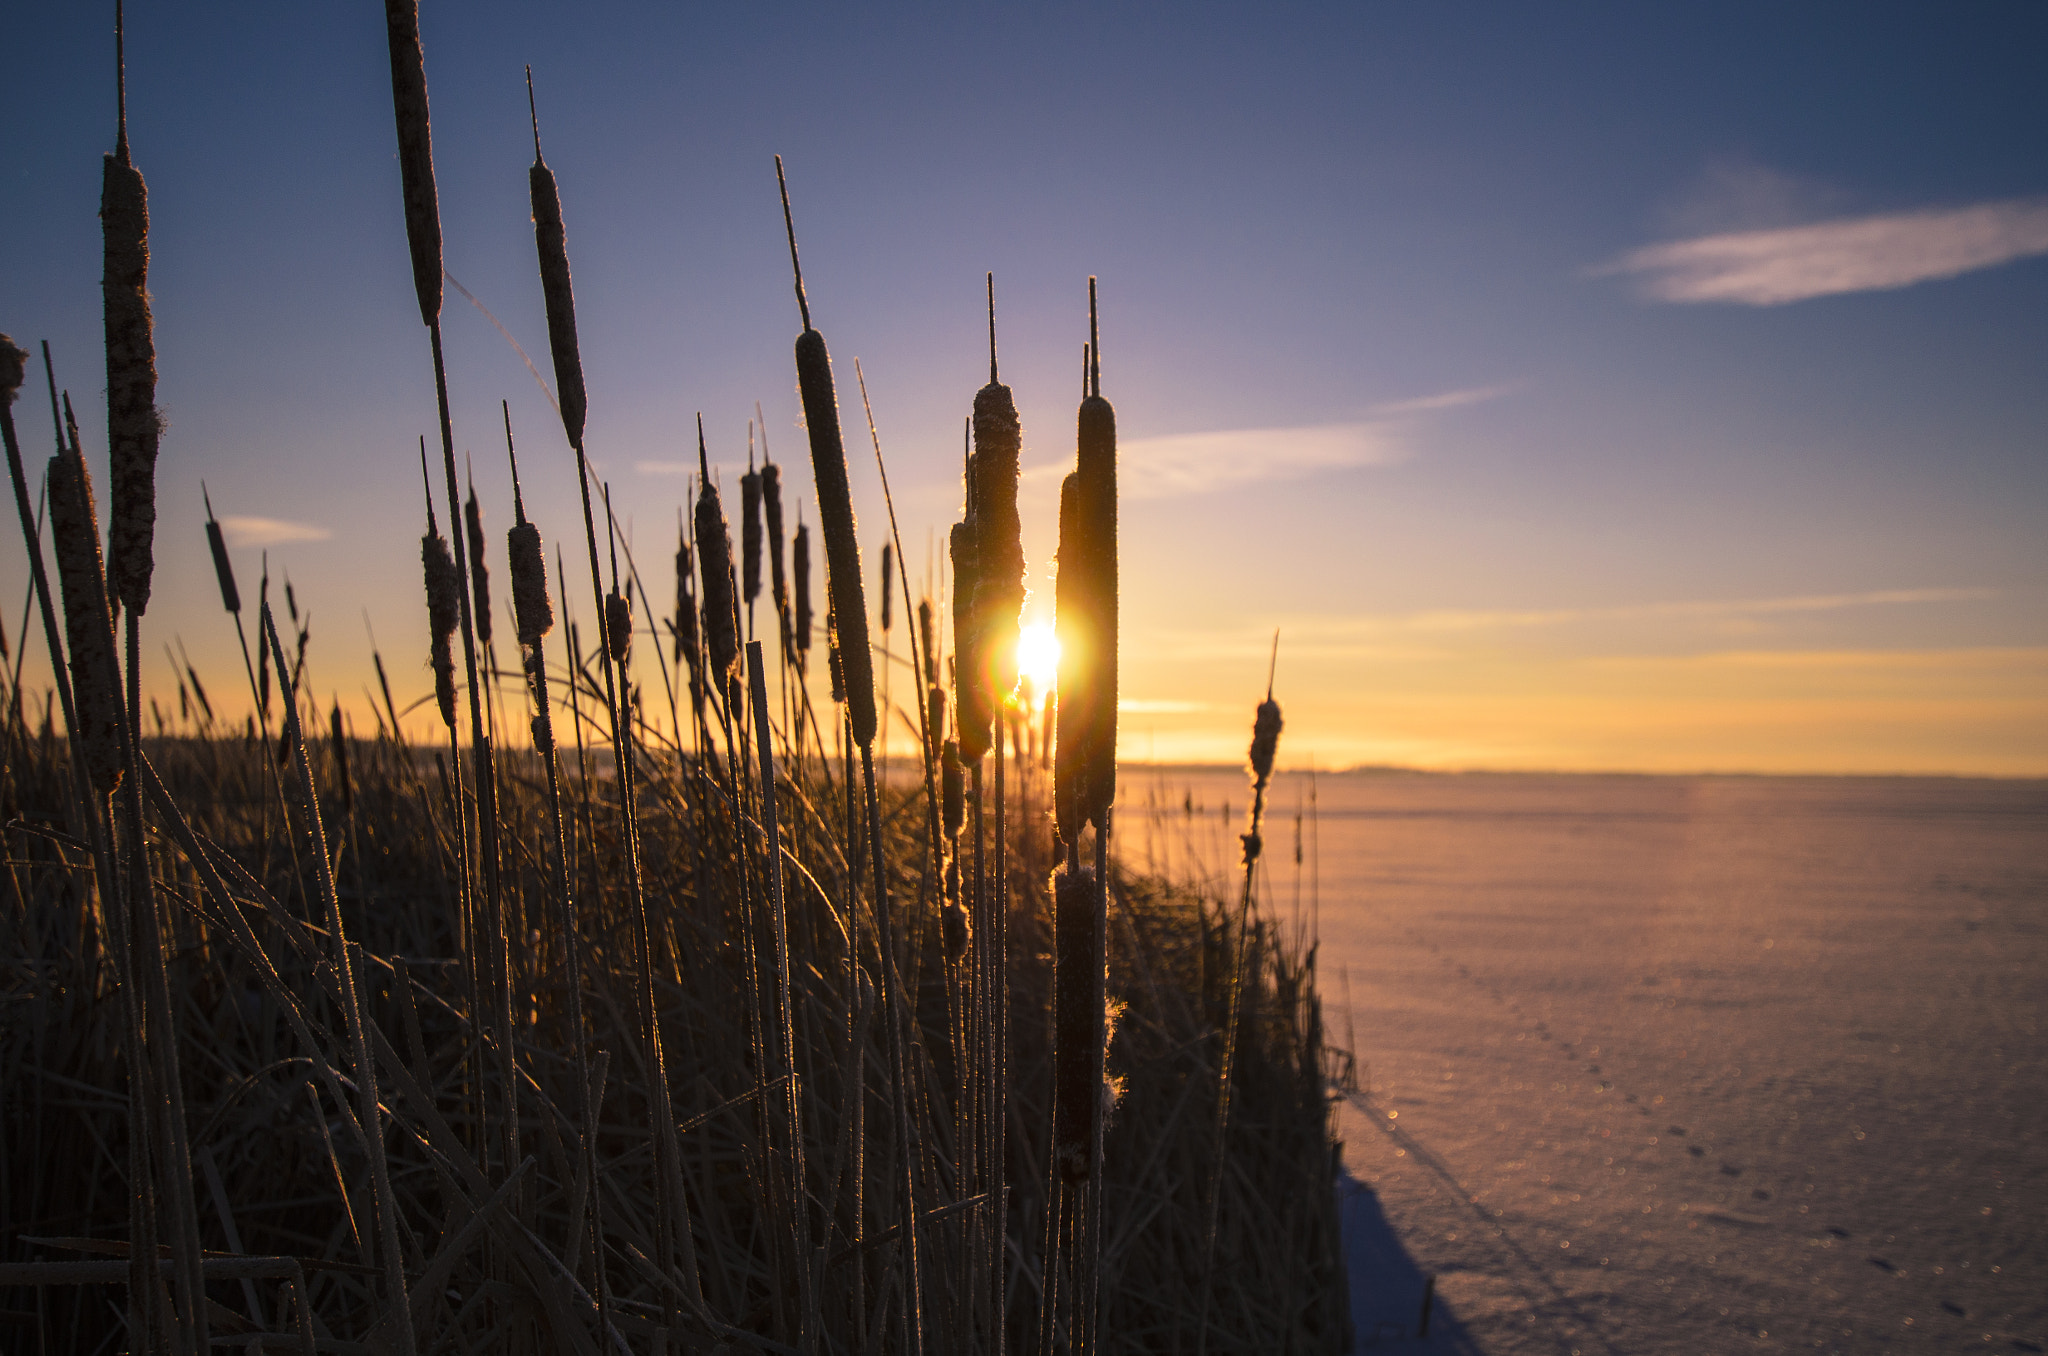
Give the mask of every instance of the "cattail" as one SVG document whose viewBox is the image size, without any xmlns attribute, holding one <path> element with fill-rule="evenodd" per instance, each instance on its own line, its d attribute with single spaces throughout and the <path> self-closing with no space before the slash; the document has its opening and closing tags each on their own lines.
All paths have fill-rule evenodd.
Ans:
<svg viewBox="0 0 2048 1356">
<path fill-rule="evenodd" d="M 406 224 L 415 284 L 423 323 L 431 327 L 437 322 L 441 306 L 441 236 L 431 146 L 429 110 L 418 21 L 417 0 L 386 0 L 387 31 Z"/>
<path fill-rule="evenodd" d="M 957 900 L 957 862 L 948 862 L 948 872 L 952 887 L 942 902 L 940 915 L 941 939 L 948 961 L 958 963 L 965 954 L 972 937 L 972 928 L 969 912 Z"/>
<path fill-rule="evenodd" d="M 427 477 L 424 438 L 421 442 L 421 463 L 429 513 L 427 529 L 421 539 L 422 560 L 431 636 L 430 662 L 435 676 L 437 702 L 445 725 L 454 730 L 456 717 L 452 639 L 459 623 L 461 581 L 447 538 L 439 532 L 433 509 L 431 481 Z"/>
<path fill-rule="evenodd" d="M 52 533 L 63 596 L 74 706 L 91 782 L 104 795 L 116 790 L 122 778 L 121 739 L 121 696 L 109 613 L 106 609 L 95 503 L 89 471 L 75 446 L 51 458 L 48 469 L 48 492 Z"/>
<path fill-rule="evenodd" d="M 964 761 L 979 762 L 989 747 L 991 718 L 984 683 L 979 680 L 985 669 L 980 660 L 980 632 L 976 624 L 975 598 L 978 560 L 975 518 L 971 501 L 966 516 L 950 529 L 949 542 L 953 579 L 954 658 L 953 673 L 955 725 Z"/>
<path fill-rule="evenodd" d="M 713 687 L 722 694 L 727 679 L 734 675 L 739 652 L 730 539 L 718 491 L 709 474 L 700 415 L 698 428 L 700 451 L 700 491 L 695 510 L 695 534 L 702 584 L 702 621 Z"/>
<path fill-rule="evenodd" d="M 810 593 L 810 556 L 808 527 L 799 520 L 795 531 L 792 550 L 792 558 L 795 616 L 795 647 L 800 654 L 807 654 L 811 645 L 814 617 Z"/>
<path fill-rule="evenodd" d="M 1055 914 L 1054 1017 L 1055 1021 L 1054 1162 L 1064 1180 L 1081 1181 L 1091 1175 L 1093 1138 L 1102 1095 L 1105 972 L 1102 927 L 1093 870 L 1083 866 L 1061 868 L 1054 878 Z"/>
<path fill-rule="evenodd" d="M 694 674 L 697 662 L 695 653 L 698 641 L 698 626 L 692 581 L 691 550 L 679 514 L 678 533 L 678 548 L 674 559 L 676 584 L 674 622 L 671 628 L 673 641 L 672 663 L 680 664 L 687 658 Z"/>
<path fill-rule="evenodd" d="M 623 665 L 629 656 L 632 638 L 632 612 L 630 600 L 615 588 L 609 592 L 605 600 L 604 627 L 604 638 L 610 658 L 615 665 Z"/>
<path fill-rule="evenodd" d="M 239 614 L 241 605 L 239 593 L 221 527 L 215 518 L 203 483 L 202 494 L 207 514 L 207 536 L 224 608 L 230 614 Z"/>
<path fill-rule="evenodd" d="M 1074 843 L 1084 823 L 1104 831 L 1115 788 L 1118 610 L 1116 446 L 1114 409 L 1099 393 L 1099 343 L 1094 342 L 1095 290 L 1090 278 L 1091 359 L 1088 386 L 1077 417 L 1077 468 L 1062 485 L 1056 620 L 1061 647 L 1055 781 L 1057 827 L 1063 842 Z"/>
<path fill-rule="evenodd" d="M 825 540 L 827 587 L 832 600 L 851 727 L 855 744 L 870 747 L 879 731 L 855 518 L 828 352 L 823 335 L 811 326 L 799 271 L 796 282 L 804 327 L 795 344 L 797 374 L 811 448 L 814 482 Z M 781 187 L 794 267 L 797 256 L 785 184 Z M 782 179 L 781 161 L 777 157 L 778 181 Z"/>
<path fill-rule="evenodd" d="M 927 756 L 934 764 L 938 763 L 946 726 L 947 700 L 945 689 L 934 682 L 927 689 Z"/>
<path fill-rule="evenodd" d="M 543 543 L 538 528 L 525 517 L 509 418 L 509 404 L 503 404 L 507 442 L 515 499 L 515 524 L 507 533 L 508 566 L 512 583 L 515 626 L 520 644 L 533 650 L 552 629 L 554 619 L 547 584 Z M 481 575 L 482 550 L 479 543 L 474 554 Z M 488 608 L 479 603 L 479 615 L 488 615 Z M 481 583 L 478 590 L 480 600 L 484 597 Z M 488 629 L 480 633 L 488 640 Z M 532 659 L 539 659 L 537 649 Z"/>
<path fill-rule="evenodd" d="M 482 524 L 482 511 L 472 482 L 469 486 L 464 512 L 474 607 L 473 616 L 477 639 L 480 644 L 489 644 L 492 634 L 488 572 L 485 562 L 485 542 Z"/>
<path fill-rule="evenodd" d="M 572 447 L 582 448 L 587 407 L 576 327 L 573 292 L 562 212 L 556 181 L 541 154 L 529 67 L 527 77 L 536 158 L 529 172 L 530 199 L 556 385 L 556 394 L 567 438 Z"/>
<path fill-rule="evenodd" d="M 1021 425 L 1010 388 L 997 381 L 994 338 L 993 275 L 989 276 L 990 301 L 991 379 L 974 397 L 972 417 L 973 444 L 971 501 L 975 520 L 976 573 L 973 603 L 978 636 L 976 651 L 992 714 L 1016 685 L 1016 645 L 1019 616 L 1025 596 L 1025 566 L 1017 501 L 1021 444 Z"/>
<path fill-rule="evenodd" d="M 116 153 L 104 157 L 101 217 L 103 232 L 103 309 L 107 381 L 109 458 L 111 495 L 107 570 L 112 597 L 138 616 L 146 610 L 151 585 L 155 507 L 154 473 L 161 429 L 154 399 L 157 375 L 147 283 L 149 255 L 147 193 L 143 178 L 130 159 L 124 117 Z"/>
<path fill-rule="evenodd" d="M 749 471 L 741 477 L 742 501 L 742 593 L 744 601 L 751 606 L 759 596 L 761 587 L 762 525 L 761 519 L 762 499 L 762 476 L 750 464 Z"/>
<path fill-rule="evenodd" d="M 1278 635 L 1276 631 L 1266 699 L 1256 709 L 1253 737 L 1248 756 L 1254 783 L 1254 791 L 1249 828 L 1241 837 L 1247 868 L 1256 861 L 1261 852 L 1260 821 L 1264 795 L 1270 780 L 1282 727 L 1281 709 L 1273 697 L 1273 667 L 1277 666 Z"/>
<path fill-rule="evenodd" d="M 331 745 L 336 767 L 340 801 L 344 818 L 352 813 L 352 787 L 343 719 L 337 701 L 331 710 Z"/>
<path fill-rule="evenodd" d="M 965 822 L 964 771 L 959 754 L 957 739 L 947 738 L 942 747 L 941 770 L 941 788 L 942 822 L 945 834 L 949 839 L 956 838 L 962 830 Z"/>
<path fill-rule="evenodd" d="M 830 696 L 834 704 L 844 704 L 847 699 L 845 672 L 837 619 L 836 608 L 828 597 L 827 626 L 828 669 L 830 680 Z"/>
<path fill-rule="evenodd" d="M 921 599 L 918 606 L 919 637 L 926 670 L 919 678 L 929 686 L 937 686 L 937 656 L 935 647 L 934 614 L 929 596 Z"/>
<path fill-rule="evenodd" d="M 26 364 L 29 356 L 28 351 L 18 348 L 6 334 L 0 334 L 0 405 L 11 406 L 15 401 L 19 391 L 25 380 Z"/>
<path fill-rule="evenodd" d="M 893 617 L 892 602 L 893 592 L 891 587 L 893 559 L 892 544 L 884 542 L 881 552 L 880 588 L 880 623 L 885 635 L 891 631 Z"/>
<path fill-rule="evenodd" d="M 789 602 L 783 555 L 785 538 L 781 496 L 779 467 L 771 461 L 765 461 L 761 471 L 761 490 L 766 529 L 766 543 L 770 568 L 770 582 L 772 603 L 779 617 L 786 612 Z"/>
</svg>

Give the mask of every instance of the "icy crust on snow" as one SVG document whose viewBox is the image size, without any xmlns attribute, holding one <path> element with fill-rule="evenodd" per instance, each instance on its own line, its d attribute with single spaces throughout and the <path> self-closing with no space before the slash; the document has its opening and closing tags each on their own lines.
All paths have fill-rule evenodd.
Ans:
<svg viewBox="0 0 2048 1356">
<path fill-rule="evenodd" d="M 1354 1032 L 1360 1090 L 1343 1106 L 1344 1204 L 1361 1348 L 1525 1353 L 2042 1351 L 2048 1334 L 2048 783 L 1907 779 L 1352 774 L 1318 777 L 1310 816 L 1306 776 L 1283 776 L 1274 792 L 1263 908 L 1283 920 L 1320 906 L 1320 982 L 1333 1043 Z M 1183 871 L 1221 847 L 1248 799 L 1241 777 L 1129 769 L 1117 830 L 1125 859 Z M 1437 1277 L 1429 1342 L 1415 1339 L 1426 1276 Z M 1296 801 L 1305 811 L 1300 877 L 1291 852 Z"/>
</svg>

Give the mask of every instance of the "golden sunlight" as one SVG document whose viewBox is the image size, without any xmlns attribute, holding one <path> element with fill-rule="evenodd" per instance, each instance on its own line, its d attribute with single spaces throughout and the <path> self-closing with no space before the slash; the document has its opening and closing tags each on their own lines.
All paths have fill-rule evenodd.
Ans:
<svg viewBox="0 0 2048 1356">
<path fill-rule="evenodd" d="M 1021 680 L 1028 684 L 1034 708 L 1042 707 L 1045 695 L 1054 688 L 1061 647 L 1053 626 L 1048 623 L 1035 623 L 1023 627 L 1019 635 L 1017 650 L 1017 668 Z"/>
</svg>

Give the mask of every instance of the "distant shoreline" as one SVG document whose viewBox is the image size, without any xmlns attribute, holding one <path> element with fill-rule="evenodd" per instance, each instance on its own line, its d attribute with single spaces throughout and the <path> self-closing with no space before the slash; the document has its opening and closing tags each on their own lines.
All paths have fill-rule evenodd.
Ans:
<svg viewBox="0 0 2048 1356">
<path fill-rule="evenodd" d="M 1628 778 L 1674 780 L 1678 779 L 1861 781 L 1922 781 L 2038 783 L 2048 786 L 2048 774 L 2028 775 L 1964 772 L 1907 771 L 1887 773 L 1810 771 L 1788 772 L 1725 770 L 1651 771 L 1620 769 L 1577 769 L 1430 768 L 1370 764 L 1341 768 L 1282 766 L 1275 770 L 1275 778 L 1313 774 L 1318 777 L 1431 777 L 1564 778 L 1605 779 Z M 1141 762 L 1119 761 L 1119 776 L 1137 774 L 1245 774 L 1242 764 Z"/>
</svg>

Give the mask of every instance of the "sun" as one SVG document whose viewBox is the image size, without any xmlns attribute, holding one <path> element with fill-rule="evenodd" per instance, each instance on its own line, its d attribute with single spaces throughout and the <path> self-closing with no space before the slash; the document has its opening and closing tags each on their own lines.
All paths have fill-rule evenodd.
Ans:
<svg viewBox="0 0 2048 1356">
<path fill-rule="evenodd" d="M 1061 648 L 1053 626 L 1047 623 L 1035 623 L 1021 628 L 1017 647 L 1017 667 L 1021 679 L 1028 681 L 1034 706 L 1042 706 L 1045 696 L 1055 685 Z"/>
</svg>

